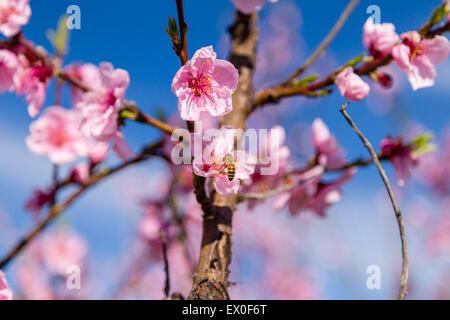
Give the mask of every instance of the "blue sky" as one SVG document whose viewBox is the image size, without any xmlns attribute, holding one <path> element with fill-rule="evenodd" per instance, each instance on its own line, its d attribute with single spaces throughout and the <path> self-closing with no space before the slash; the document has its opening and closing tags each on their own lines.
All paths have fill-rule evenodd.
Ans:
<svg viewBox="0 0 450 320">
<path fill-rule="evenodd" d="M 83 61 L 97 64 L 103 61 L 112 62 L 116 68 L 126 69 L 131 75 L 131 84 L 126 97 L 135 101 L 145 112 L 155 115 L 161 107 L 167 115 L 176 111 L 176 98 L 170 90 L 171 79 L 179 67 L 179 61 L 172 51 L 170 42 L 164 31 L 168 16 L 176 16 L 175 1 L 105 1 L 68 1 L 32 0 L 31 4 L 33 13 L 30 23 L 24 28 L 25 35 L 35 43 L 51 49 L 45 33 L 48 28 L 55 28 L 58 19 L 69 5 L 76 4 L 81 8 L 81 30 L 71 31 L 70 48 L 66 61 L 71 62 Z M 377 263 L 388 268 L 392 257 L 397 256 L 397 235 L 393 218 L 380 212 L 375 206 L 366 204 L 375 202 L 372 195 L 382 188 L 377 172 L 371 168 L 361 171 L 345 191 L 348 197 L 331 211 L 329 219 L 317 221 L 314 225 L 315 235 L 307 241 L 312 243 L 330 228 L 336 228 L 351 246 L 356 260 L 339 274 L 331 275 L 324 269 L 323 274 L 325 291 L 330 298 L 391 298 L 390 290 L 373 293 L 357 286 L 347 286 L 345 279 L 358 270 L 364 278 L 364 266 Z M 19 236 L 32 225 L 30 217 L 23 209 L 23 204 L 34 186 L 45 186 L 50 180 L 51 165 L 45 157 L 38 157 L 30 153 L 24 143 L 31 120 L 27 114 L 24 100 L 13 95 L 0 95 L 0 155 L 0 208 L 7 212 Z M 101 260 L 109 261 L 126 247 L 121 240 L 132 234 L 140 210 L 129 200 L 121 201 L 121 186 L 131 180 L 145 186 L 150 182 L 159 165 L 150 163 L 139 166 L 112 178 L 87 194 L 66 213 L 64 219 L 71 222 L 89 241 L 91 253 L 97 257 L 95 270 L 100 270 Z M 384 1 L 362 1 L 331 46 L 328 55 L 339 65 L 365 51 L 361 42 L 361 28 L 367 18 L 366 7 L 376 3 L 381 9 L 381 22 L 393 22 L 400 33 L 423 25 L 440 1 Z M 404 86 L 401 92 L 402 106 L 412 118 L 420 120 L 424 127 L 437 133 L 448 124 L 450 89 L 450 60 L 438 67 L 438 77 L 434 87 L 413 92 L 403 75 L 399 73 Z M 233 6 L 229 0 L 185 0 L 185 14 L 189 27 L 188 39 L 190 56 L 198 48 L 210 45 L 218 46 L 233 17 Z M 337 111 L 344 99 L 337 92 L 319 101 L 296 98 L 301 107 L 295 109 L 295 117 L 279 115 L 288 128 L 299 121 L 310 123 L 315 117 L 322 117 L 352 158 L 365 154 L 360 142 Z M 299 5 L 301 12 L 301 21 L 297 31 L 304 41 L 302 57 L 306 57 L 329 31 L 347 1 L 299 1 L 279 0 Z M 365 102 L 353 104 L 350 110 L 355 120 L 373 142 L 380 141 L 387 133 L 402 134 L 402 128 L 392 116 L 380 115 L 372 111 Z M 125 132 L 133 148 L 137 150 L 142 144 L 157 137 L 157 130 L 130 123 Z M 15 242 L 15 237 L 0 240 L 0 252 L 3 252 Z M 386 230 L 386 246 L 374 241 L 386 226 L 393 229 Z M 277 4 L 266 6 L 261 13 L 261 19 L 267 16 Z M 311 253 L 311 266 L 320 265 L 320 260 Z M 52 104 L 52 87 L 50 87 L 46 106 Z M 396 246 L 391 250 L 386 249 L 393 241 Z M 359 220 L 363 213 L 368 219 Z"/>
</svg>

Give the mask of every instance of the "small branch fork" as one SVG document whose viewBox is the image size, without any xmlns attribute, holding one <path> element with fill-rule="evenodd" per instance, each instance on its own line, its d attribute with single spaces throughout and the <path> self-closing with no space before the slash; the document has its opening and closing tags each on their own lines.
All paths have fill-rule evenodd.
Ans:
<svg viewBox="0 0 450 320">
<path fill-rule="evenodd" d="M 408 270 L 408 257 L 406 236 L 405 227 L 401 212 L 399 208 L 393 191 L 389 180 L 378 158 L 378 157 L 369 141 L 358 128 L 346 110 L 349 103 L 345 103 L 342 107 L 340 111 L 345 118 L 361 140 L 366 148 L 369 152 L 379 172 L 389 196 L 394 210 L 398 225 L 400 234 L 401 241 L 402 261 L 402 270 L 400 288 L 398 296 L 398 299 L 403 300 L 405 299 L 407 292 Z"/>
</svg>

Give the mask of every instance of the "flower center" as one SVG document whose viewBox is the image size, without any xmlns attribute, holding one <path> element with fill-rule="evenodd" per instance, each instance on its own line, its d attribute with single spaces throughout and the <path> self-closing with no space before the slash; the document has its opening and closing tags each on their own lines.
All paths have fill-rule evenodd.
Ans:
<svg viewBox="0 0 450 320">
<path fill-rule="evenodd" d="M 54 69 L 43 66 L 32 67 L 32 75 L 37 78 L 38 78 L 40 82 L 44 82 L 44 84 L 47 80 L 47 79 L 51 77 L 53 73 L 53 70 Z"/>
<path fill-rule="evenodd" d="M 203 95 L 208 95 L 211 91 L 212 90 L 211 85 L 211 78 L 202 73 L 203 74 L 201 74 L 195 78 L 191 79 L 190 84 L 189 82 L 189 87 L 196 96 L 199 97 Z"/>
<path fill-rule="evenodd" d="M 0 12 L 0 23 L 7 23 L 11 15 L 15 15 L 18 13 L 16 9 L 12 7 L 6 7 L 8 8 L 3 8 Z"/>
<path fill-rule="evenodd" d="M 66 131 L 64 130 L 62 130 L 54 134 L 50 137 L 51 143 L 56 146 L 60 147 L 64 146 L 69 140 L 69 137 Z"/>
<path fill-rule="evenodd" d="M 408 46 L 410 49 L 409 57 L 410 61 L 413 61 L 416 57 L 424 54 L 425 53 L 425 49 L 423 45 L 420 41 L 416 41 L 408 39 L 404 39 L 404 44 Z"/>
</svg>

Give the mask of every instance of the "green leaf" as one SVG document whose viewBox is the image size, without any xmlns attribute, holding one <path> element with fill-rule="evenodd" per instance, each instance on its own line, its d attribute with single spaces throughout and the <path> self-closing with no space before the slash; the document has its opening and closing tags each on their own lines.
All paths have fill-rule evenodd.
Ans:
<svg viewBox="0 0 450 320">
<path fill-rule="evenodd" d="M 349 66 L 353 67 L 360 63 L 364 58 L 365 56 L 365 54 L 362 54 L 360 55 L 355 58 L 348 61 L 344 66 L 344 68 Z"/>
<path fill-rule="evenodd" d="M 67 16 L 63 16 L 58 20 L 58 25 L 56 31 L 51 29 L 47 30 L 46 35 L 56 52 L 63 55 L 67 52 L 67 45 L 69 37 L 69 33 L 66 24 L 67 20 Z"/>
<path fill-rule="evenodd" d="M 293 82 L 292 86 L 295 87 L 302 87 L 314 82 L 318 79 L 318 75 L 315 73 L 312 74 L 307 76 L 297 81 Z"/>
<path fill-rule="evenodd" d="M 428 132 L 420 135 L 415 138 L 409 143 L 413 148 L 414 153 L 417 155 L 421 155 L 432 152 L 436 151 L 437 147 L 435 144 L 430 144 L 431 140 L 434 138 L 434 134 L 432 132 Z"/>
<path fill-rule="evenodd" d="M 435 10 L 430 20 L 430 25 L 433 26 L 440 22 L 443 18 L 449 14 L 449 9 L 446 2 L 444 2 L 440 7 Z"/>
<path fill-rule="evenodd" d="M 120 112 L 120 117 L 125 119 L 136 120 L 137 116 L 135 113 L 127 109 L 122 109 Z"/>
</svg>

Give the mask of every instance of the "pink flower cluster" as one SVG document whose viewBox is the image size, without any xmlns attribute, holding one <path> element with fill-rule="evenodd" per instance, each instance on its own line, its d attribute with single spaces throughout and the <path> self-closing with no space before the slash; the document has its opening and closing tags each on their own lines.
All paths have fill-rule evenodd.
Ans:
<svg viewBox="0 0 450 320">
<path fill-rule="evenodd" d="M 49 80 L 53 74 L 53 69 L 45 65 L 31 54 L 27 48 L 16 46 L 13 51 L 6 49 L 0 49 L 0 92 L 9 91 L 14 91 L 19 95 L 26 95 L 26 99 L 28 104 L 29 115 L 33 117 L 37 116 L 44 102 L 46 95 L 46 90 Z"/>
<path fill-rule="evenodd" d="M 433 85 L 437 74 L 435 66 L 444 62 L 447 58 L 450 52 L 450 45 L 448 39 L 442 36 L 437 35 L 429 39 L 422 36 L 416 31 L 412 31 L 404 33 L 399 37 L 395 30 L 395 26 L 390 23 L 375 24 L 370 17 L 366 22 L 363 28 L 363 44 L 368 50 L 373 59 L 382 59 L 391 55 L 395 60 L 397 64 L 406 74 L 413 89 L 415 90 Z M 354 73 L 352 67 L 347 67 L 336 77 L 336 84 L 342 95 L 350 100 L 359 101 L 367 97 L 370 91 L 369 85 L 361 79 L 358 75 Z M 383 74 L 377 74 L 376 78 L 383 87 L 391 87 L 392 81 L 389 75 Z"/>
<path fill-rule="evenodd" d="M 250 14 L 261 9 L 265 2 L 265 0 L 231 0 L 234 4 L 236 8 L 236 9 L 245 14 Z M 278 2 L 278 0 L 268 0 L 273 3 Z"/>
</svg>

